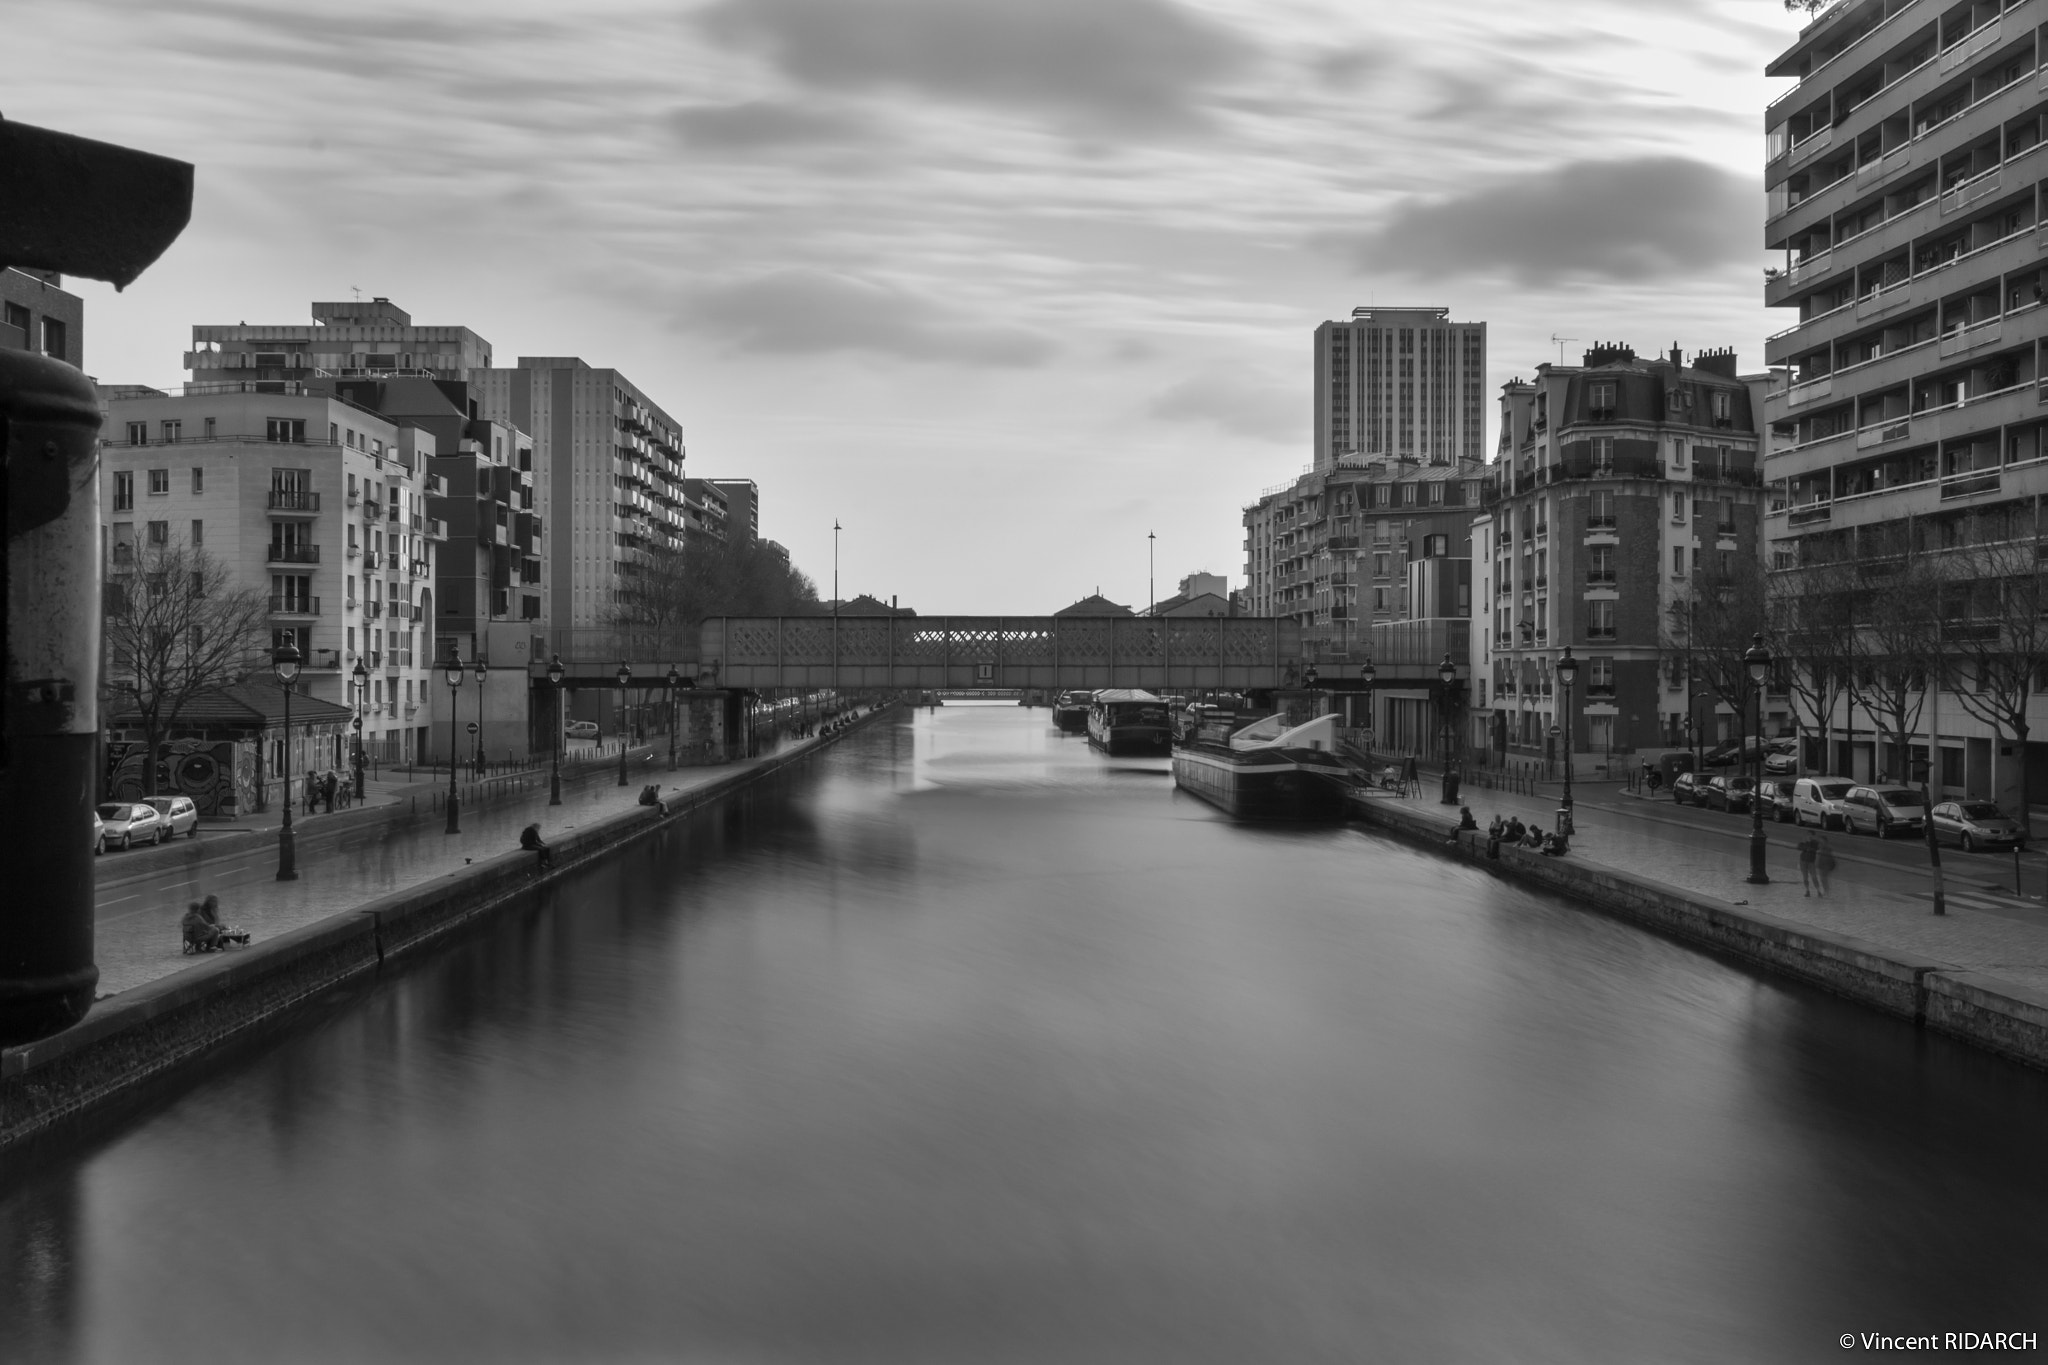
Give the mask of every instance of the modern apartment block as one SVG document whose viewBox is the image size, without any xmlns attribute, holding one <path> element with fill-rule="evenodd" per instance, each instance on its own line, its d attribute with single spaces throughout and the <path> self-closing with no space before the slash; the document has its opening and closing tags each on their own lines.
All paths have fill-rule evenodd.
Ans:
<svg viewBox="0 0 2048 1365">
<path fill-rule="evenodd" d="M 83 299 L 61 288 L 61 276 L 53 272 L 36 271 L 0 266 L 0 347 L 19 350 L 32 350 L 83 369 Z"/>
<path fill-rule="evenodd" d="M 1482 627 L 1471 632 L 1471 683 L 1464 740 L 1498 766 L 1544 769 L 1560 761 L 1567 741 L 1576 762 L 1600 762 L 1608 753 L 1683 746 L 1689 709 L 1698 741 L 1733 737 L 1734 713 L 1714 710 L 1702 688 L 1690 692 L 1671 628 L 1673 604 L 1686 601 L 1696 574 L 1731 576 L 1757 557 L 1762 510 L 1755 394 L 1764 381 L 1740 378 L 1733 351 L 1702 352 L 1687 366 L 1681 352 L 1641 360 L 1626 346 L 1598 346 L 1585 352 L 1582 367 L 1538 366 L 1533 380 L 1513 380 L 1501 389 L 1499 455 L 1485 483 L 1485 513 L 1471 530 Z M 1555 662 L 1568 645 L 1581 665 L 1569 718 L 1555 682 Z M 1766 733 L 1777 734 L 1786 719 L 1786 702 L 1767 698 Z"/>
<path fill-rule="evenodd" d="M 758 487 L 753 480 L 715 479 L 709 481 L 724 494 L 727 506 L 727 534 L 737 543 L 750 543 L 760 537 L 760 503 Z"/>
<path fill-rule="evenodd" d="M 179 544 L 203 550 L 267 600 L 272 648 L 291 642 L 303 656 L 300 692 L 340 705 L 355 706 L 352 672 L 359 659 L 369 673 L 363 705 L 365 750 L 386 763 L 419 758 L 429 720 L 436 553 L 446 532 L 427 512 L 427 467 L 437 454 L 431 433 L 293 381 L 191 384 L 186 395 L 144 394 L 110 399 L 103 443 L 101 502 L 106 573 L 117 582 L 148 563 L 150 548 Z M 345 767 L 346 753 L 325 760 Z"/>
<path fill-rule="evenodd" d="M 2038 535 L 2040 497 L 2048 490 L 2041 346 L 2048 327 L 2041 218 L 2048 95 L 2040 58 L 2048 5 L 2041 0 L 1940 4 L 1927 0 L 1844 0 L 1811 23 L 1767 71 L 1797 81 L 1766 110 L 1767 247 L 1785 255 L 1764 286 L 1768 305 L 1797 310 L 1797 321 L 1767 341 L 1767 358 L 1789 381 L 1769 396 L 1765 413 L 1779 440 L 1765 468 L 1774 496 L 1766 527 L 1773 568 L 1793 576 L 1820 564 L 1853 563 L 1876 592 L 1907 560 Z M 2020 760 L 2032 766 L 2037 791 L 2048 790 L 2048 745 L 2017 746 L 1936 693 L 1925 700 L 1916 751 L 1938 746 L 1933 783 L 1947 795 L 2006 798 L 2014 794 Z M 1807 762 L 1869 779 L 1880 765 L 1874 718 L 1841 711 L 1808 719 Z"/>
<path fill-rule="evenodd" d="M 587 630 L 604 628 L 655 546 L 680 546 L 695 524 L 701 529 L 704 515 L 701 499 L 694 506 L 686 491 L 681 426 L 618 370 L 592 367 L 578 357 L 521 357 L 516 366 L 471 372 L 472 390 L 483 416 L 505 422 L 531 435 L 534 453 L 536 505 L 551 530 L 542 570 L 551 597 L 555 625 Z"/>
<path fill-rule="evenodd" d="M 742 499 L 751 497 L 752 484 L 737 485 L 731 481 L 718 481 L 692 478 L 683 481 L 690 534 L 705 536 L 722 544 L 727 543 L 733 531 L 731 490 L 738 490 Z"/>
<path fill-rule="evenodd" d="M 275 325 L 197 325 L 184 363 L 194 382 L 226 381 L 272 383 L 316 378 L 399 377 L 462 379 L 492 364 L 491 344 L 464 326 L 414 326 L 408 313 L 381 296 L 367 302 L 312 302 L 310 323 Z"/>
<path fill-rule="evenodd" d="M 1449 308 L 1427 307 L 1354 307 L 1349 321 L 1325 321 L 1314 333 L 1314 469 L 1321 472 L 1348 455 L 1412 459 L 1427 463 L 1479 461 L 1485 457 L 1484 426 L 1488 398 L 1486 375 L 1486 323 L 1452 323 Z"/>
<path fill-rule="evenodd" d="M 1244 511 L 1247 586 L 1244 599 L 1248 615 L 1290 618 L 1302 624 L 1304 648 L 1312 660 L 1364 659 L 1373 623 L 1409 619 L 1408 564 L 1425 557 L 1466 557 L 1472 518 L 1479 512 L 1485 467 L 1474 459 L 1428 464 L 1406 458 L 1345 456 L 1329 469 L 1315 469 L 1289 484 L 1270 489 Z"/>
</svg>

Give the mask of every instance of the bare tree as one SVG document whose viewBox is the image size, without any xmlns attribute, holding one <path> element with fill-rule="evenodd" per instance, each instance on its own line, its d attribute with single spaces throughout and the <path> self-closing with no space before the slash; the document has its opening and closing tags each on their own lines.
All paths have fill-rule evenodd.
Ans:
<svg viewBox="0 0 2048 1365">
<path fill-rule="evenodd" d="M 1859 585 L 1852 567 L 1828 563 L 1778 571 L 1766 578 L 1764 593 L 1767 619 L 1783 679 L 1797 707 L 1803 707 L 1824 747 L 1833 717 L 1844 696 L 1855 655 L 1853 606 Z"/>
<path fill-rule="evenodd" d="M 814 584 L 758 540 L 729 543 L 702 536 L 690 538 L 678 547 L 659 546 L 646 554 L 638 578 L 624 590 L 607 623 L 632 646 L 647 646 L 656 655 L 695 651 L 695 628 L 708 616 L 812 615 L 821 610 Z"/>
<path fill-rule="evenodd" d="M 265 639 L 268 603 L 257 589 L 237 586 L 229 568 L 203 550 L 174 541 L 137 550 L 133 572 L 109 581 L 104 625 L 109 661 L 108 691 L 140 718 L 146 741 L 143 784 L 146 795 L 156 792 L 156 756 L 166 729 L 197 694 L 241 679 L 259 655 Z"/>
<path fill-rule="evenodd" d="M 1662 633 L 1664 650 L 1688 661 L 1692 679 L 1704 684 L 1707 693 L 1732 708 L 1739 719 L 1738 738 L 1750 734 L 1753 687 L 1744 656 L 1768 625 L 1762 567 L 1752 558 L 1735 555 L 1725 569 L 1696 564 L 1694 574 L 1669 605 Z"/>
<path fill-rule="evenodd" d="M 1934 556 L 1940 581 L 1939 638 L 1944 662 L 1943 679 L 1955 701 L 1971 716 L 1991 726 L 1996 737 L 2011 736 L 2020 754 L 2018 803 L 2020 823 L 2030 830 L 2026 751 L 2029 734 L 2028 705 L 2048 658 L 2048 586 L 2038 546 L 2039 507 L 2009 512 L 2003 526 L 1978 524 L 1978 542 Z"/>
<path fill-rule="evenodd" d="M 1862 708 L 1891 747 L 1891 761 L 1880 765 L 1897 781 L 1907 781 L 1909 744 L 1916 730 L 1926 694 L 1927 677 L 1938 667 L 1941 647 L 1940 612 L 1942 585 L 1924 555 L 1871 561 L 1852 571 L 1865 576 L 1867 586 L 1849 597 L 1854 626 L 1849 635 L 1852 649 L 1846 681 L 1854 705 Z"/>
</svg>

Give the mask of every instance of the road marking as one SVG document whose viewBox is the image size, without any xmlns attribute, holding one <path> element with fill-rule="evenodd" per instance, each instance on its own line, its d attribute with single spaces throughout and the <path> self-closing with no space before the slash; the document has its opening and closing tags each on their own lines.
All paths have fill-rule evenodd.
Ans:
<svg viewBox="0 0 2048 1365">
<path fill-rule="evenodd" d="M 120 903 L 124 901 L 138 899 L 140 893 L 130 895 L 101 902 L 99 903 L 103 905 L 111 905 Z"/>
</svg>

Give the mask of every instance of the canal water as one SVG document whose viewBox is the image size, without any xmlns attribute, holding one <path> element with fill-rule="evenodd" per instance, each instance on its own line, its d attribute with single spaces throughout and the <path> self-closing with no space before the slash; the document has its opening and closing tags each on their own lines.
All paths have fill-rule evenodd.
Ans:
<svg viewBox="0 0 2048 1365">
<path fill-rule="evenodd" d="M 1791 1361 L 1834 1355 L 1842 1333 L 2048 1329 L 2048 1079 L 1358 830 L 1243 828 L 1173 788 L 1163 760 L 1106 759 L 1052 730 L 1042 708 L 952 706 L 884 719 L 791 774 L 591 872 L 441 954 L 329 1005 L 76 1154 L 43 1154 L 0 1176 L 0 1358 L 10 1362 L 922 1362 Z"/>
</svg>

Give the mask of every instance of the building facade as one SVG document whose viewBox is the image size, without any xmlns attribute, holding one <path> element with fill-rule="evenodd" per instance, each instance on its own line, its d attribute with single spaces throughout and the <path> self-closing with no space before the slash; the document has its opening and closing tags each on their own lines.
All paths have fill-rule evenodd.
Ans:
<svg viewBox="0 0 2048 1365">
<path fill-rule="evenodd" d="M 1846 0 L 1823 13 L 1766 70 L 1796 81 L 1766 109 L 1766 247 L 1782 254 L 1782 266 L 1766 272 L 1765 301 L 1797 318 L 1767 341 L 1767 360 L 1784 377 L 1765 402 L 1777 443 L 1765 467 L 1773 502 L 1765 527 L 1773 571 L 1797 578 L 1822 565 L 1856 565 L 1875 590 L 1908 563 L 1952 564 L 1961 548 L 2036 539 L 2048 473 L 2041 343 L 2048 330 L 2040 198 L 2048 170 L 2040 46 L 2048 5 L 2029 0 L 1939 6 L 1906 0 Z M 2018 745 L 1937 691 L 1925 697 L 1915 750 L 1939 749 L 1932 783 L 1946 795 L 2009 799 L 2024 761 L 2034 792 L 2048 791 L 2048 744 Z M 1807 762 L 1867 780 L 1878 765 L 1875 718 L 1845 708 L 1808 718 Z"/>
<path fill-rule="evenodd" d="M 61 288 L 61 276 L 54 272 L 25 270 L 14 267 L 0 267 L 0 347 L 35 351 L 83 369 L 83 299 Z"/>
<path fill-rule="evenodd" d="M 759 490 L 753 480 L 718 479 L 707 481 L 724 495 L 726 506 L 726 532 L 735 544 L 748 544 L 760 538 L 759 506 Z"/>
<path fill-rule="evenodd" d="M 312 302 L 310 323 L 273 325 L 195 325 L 184 363 L 193 382 L 271 382 L 360 377 L 389 378 L 404 376 L 460 380 L 492 364 L 491 344 L 464 326 L 416 326 L 408 313 L 381 296 L 369 302 Z"/>
<path fill-rule="evenodd" d="M 365 750 L 384 763 L 420 758 L 429 712 L 435 559 L 446 531 L 427 511 L 427 467 L 436 454 L 432 434 L 298 382 L 191 384 L 185 396 L 143 395 L 109 400 L 101 463 L 104 565 L 110 580 L 119 581 L 147 564 L 151 547 L 182 545 L 204 551 L 267 599 L 271 647 L 293 644 L 303 657 L 300 692 L 339 706 L 362 705 Z M 360 660 L 369 674 L 364 697 L 353 696 L 353 669 Z"/>
<path fill-rule="evenodd" d="M 1538 366 L 1534 377 L 1502 386 L 1499 454 L 1485 485 L 1485 514 L 1473 525 L 1472 550 L 1483 624 L 1470 635 L 1471 681 L 1464 742 L 1492 763 L 1516 769 L 1554 770 L 1568 748 L 1576 764 L 1600 765 L 1611 754 L 1684 747 L 1688 733 L 1701 742 L 1732 737 L 1733 711 L 1717 710 L 1683 667 L 1677 624 L 1697 578 L 1729 582 L 1759 557 L 1762 499 L 1752 381 L 1740 378 L 1732 351 L 1702 352 L 1687 366 L 1680 351 L 1643 361 L 1627 346 L 1588 349 L 1581 367 Z M 1568 645 L 1581 665 L 1569 716 L 1555 680 L 1555 662 Z M 1785 722 L 1785 700 L 1767 701 L 1767 734 Z"/>
<path fill-rule="evenodd" d="M 1356 307 L 1348 321 L 1325 321 L 1314 333 L 1314 470 L 1326 470 L 1346 455 L 1410 458 L 1425 462 L 1477 462 L 1485 458 L 1486 376 L 1486 323 L 1452 323 L 1447 307 Z"/>
</svg>

